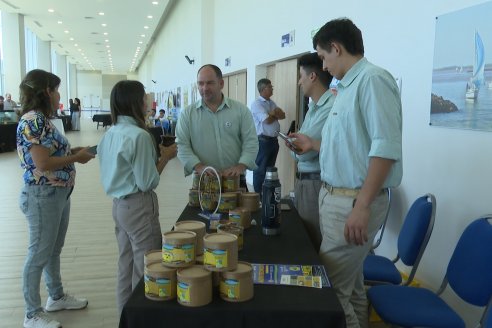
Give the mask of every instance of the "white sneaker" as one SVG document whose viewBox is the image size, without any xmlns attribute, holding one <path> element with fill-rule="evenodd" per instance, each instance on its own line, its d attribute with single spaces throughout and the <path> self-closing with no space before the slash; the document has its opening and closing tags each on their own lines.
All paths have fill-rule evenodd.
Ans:
<svg viewBox="0 0 492 328">
<path fill-rule="evenodd" d="M 61 323 L 55 320 L 48 314 L 44 312 L 38 312 L 31 318 L 27 318 L 27 316 L 25 317 L 24 322 L 24 327 L 27 328 L 58 328 L 62 327 Z"/>
<path fill-rule="evenodd" d="M 88 306 L 88 299 L 79 298 L 81 299 L 77 298 L 68 294 L 66 294 L 58 300 L 54 300 L 50 297 L 48 298 L 45 309 L 49 312 L 57 311 L 67 309 L 67 310 L 82 309 Z"/>
</svg>

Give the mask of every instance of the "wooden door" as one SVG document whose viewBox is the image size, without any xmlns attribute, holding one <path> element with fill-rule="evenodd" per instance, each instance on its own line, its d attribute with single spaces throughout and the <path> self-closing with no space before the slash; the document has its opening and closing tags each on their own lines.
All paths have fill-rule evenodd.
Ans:
<svg viewBox="0 0 492 328">
<path fill-rule="evenodd" d="M 297 119 L 298 95 L 298 59 L 292 59 L 275 63 L 274 67 L 267 67 L 267 78 L 271 80 L 274 89 L 272 98 L 279 107 L 283 109 L 286 115 L 285 119 L 280 121 L 280 131 L 287 132 L 292 121 Z M 282 185 L 282 196 L 288 195 L 290 191 L 294 191 L 295 171 L 296 164 L 290 153 L 290 151 L 284 144 L 283 140 L 279 139 L 280 148 L 277 158 L 276 165 L 278 169 L 280 181 Z"/>
<path fill-rule="evenodd" d="M 224 76 L 223 78 L 224 82 L 224 86 L 222 91 L 225 98 L 226 97 L 230 97 L 229 94 L 229 78 L 228 76 Z"/>
<path fill-rule="evenodd" d="M 246 71 L 238 73 L 232 74 L 224 77 L 224 87 L 223 92 L 225 96 L 238 101 L 246 105 L 247 97 L 247 75 Z M 226 90 L 227 88 L 227 94 L 225 90 Z"/>
</svg>

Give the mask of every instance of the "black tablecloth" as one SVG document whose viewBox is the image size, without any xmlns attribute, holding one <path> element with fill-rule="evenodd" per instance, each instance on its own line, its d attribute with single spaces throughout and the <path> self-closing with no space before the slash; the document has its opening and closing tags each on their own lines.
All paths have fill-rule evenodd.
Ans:
<svg viewBox="0 0 492 328">
<path fill-rule="evenodd" d="M 71 117 L 67 115 L 60 115 L 62 116 L 57 116 L 57 118 L 61 119 L 63 124 L 64 130 L 66 131 L 70 131 L 72 130 L 72 126 Z"/>
<path fill-rule="evenodd" d="M 16 132 L 18 123 L 8 123 L 4 124 L 0 124 L 0 152 L 8 151 L 12 151 L 16 149 Z"/>
<path fill-rule="evenodd" d="M 92 118 L 93 122 L 97 122 L 97 130 L 99 126 L 100 123 L 104 127 L 111 125 L 112 123 L 111 115 L 109 114 L 94 114 Z"/>
<path fill-rule="evenodd" d="M 232 303 L 221 300 L 215 287 L 212 303 L 202 307 L 191 308 L 180 305 L 175 301 L 159 302 L 148 300 L 144 295 L 144 284 L 142 279 L 124 308 L 120 320 L 119 328 L 156 327 L 215 327 L 252 327 L 256 328 L 261 327 L 293 327 L 297 328 L 310 327 L 345 327 L 345 318 L 343 310 L 332 287 L 319 289 L 303 287 L 264 285 L 254 285 L 254 299 L 240 303 Z M 260 225 L 245 230 L 243 250 L 239 252 L 239 259 L 253 263 L 300 264 L 321 264 L 319 257 L 312 245 L 296 210 L 282 211 L 281 235 L 275 236 L 265 236 L 261 234 Z M 186 207 L 178 220 L 198 220 L 208 223 L 198 215 L 198 209 Z M 259 211 L 253 215 L 259 224 Z"/>
</svg>

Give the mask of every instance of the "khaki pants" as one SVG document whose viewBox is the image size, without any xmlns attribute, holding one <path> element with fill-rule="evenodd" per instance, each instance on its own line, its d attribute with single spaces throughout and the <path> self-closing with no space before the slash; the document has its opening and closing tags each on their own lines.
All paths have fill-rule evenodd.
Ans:
<svg viewBox="0 0 492 328">
<path fill-rule="evenodd" d="M 319 212 L 318 201 L 319 193 L 322 183 L 320 180 L 296 179 L 294 192 L 295 192 L 294 204 L 302 220 L 310 238 L 316 250 L 319 251 L 321 240 L 321 235 L 319 223 Z"/>
<path fill-rule="evenodd" d="M 120 314 L 130 296 L 133 290 L 143 276 L 144 270 L 144 254 L 150 250 L 161 249 L 162 243 L 161 230 L 159 220 L 159 209 L 157 197 L 153 191 L 141 192 L 130 195 L 123 199 L 113 199 L 113 218 L 115 222 L 115 233 L 119 251 L 117 283 L 117 307 Z"/>
<path fill-rule="evenodd" d="M 368 228 L 368 241 L 362 246 L 350 245 L 345 241 L 344 234 L 345 223 L 352 209 L 354 198 L 343 196 L 331 195 L 325 188 L 321 188 L 319 195 L 320 221 L 320 226 L 322 234 L 322 242 L 320 250 L 320 256 L 328 272 L 329 278 L 337 294 L 346 316 L 347 328 L 368 328 L 368 306 L 363 281 L 363 262 L 371 247 L 371 243 L 384 219 L 388 200 L 383 193 L 377 196 L 371 205 L 371 213 Z"/>
</svg>

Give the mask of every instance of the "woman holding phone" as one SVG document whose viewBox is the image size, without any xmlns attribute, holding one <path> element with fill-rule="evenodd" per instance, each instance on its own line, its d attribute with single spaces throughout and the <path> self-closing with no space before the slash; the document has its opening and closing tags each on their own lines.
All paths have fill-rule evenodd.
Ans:
<svg viewBox="0 0 492 328">
<path fill-rule="evenodd" d="M 147 107 L 144 87 L 140 82 L 125 80 L 119 82 L 113 87 L 110 98 L 111 116 L 114 124 L 104 135 L 97 148 L 101 171 L 101 180 L 105 192 L 113 198 L 113 207 L 112 211 L 115 224 L 115 232 L 119 250 L 117 285 L 117 306 L 119 313 L 130 296 L 133 290 L 143 275 L 144 267 L 144 254 L 150 250 L 158 249 L 162 247 L 158 200 L 154 190 L 159 183 L 161 173 L 169 160 L 175 157 L 177 153 L 176 144 L 169 147 L 158 146 L 161 154 L 157 154 L 153 138 L 147 129 L 145 112 Z"/>
<path fill-rule="evenodd" d="M 60 95 L 58 89 L 61 81 L 57 75 L 37 69 L 29 72 L 20 84 L 20 98 L 22 105 L 22 116 L 17 127 L 17 150 L 24 172 L 23 176 L 25 184 L 20 195 L 20 208 L 26 216 L 29 228 L 29 246 L 23 272 L 23 292 L 26 305 L 24 327 L 61 327 L 61 324 L 45 312 L 67 309 L 78 309 L 85 308 L 89 302 L 85 299 L 80 299 L 64 293 L 60 272 L 60 256 L 68 227 L 70 211 L 70 198 L 75 182 L 75 163 L 83 164 L 95 157 L 85 148 L 71 148 L 67 138 L 48 120 L 55 113 L 59 106 Z M 49 296 L 45 308 L 41 307 L 40 290 L 40 279 L 43 272 Z"/>
</svg>

